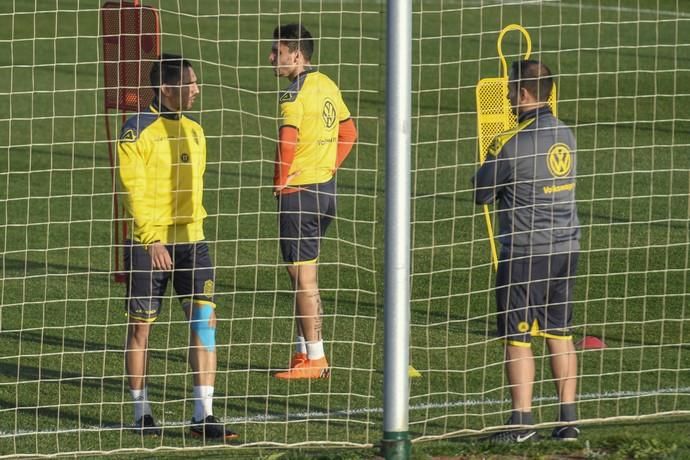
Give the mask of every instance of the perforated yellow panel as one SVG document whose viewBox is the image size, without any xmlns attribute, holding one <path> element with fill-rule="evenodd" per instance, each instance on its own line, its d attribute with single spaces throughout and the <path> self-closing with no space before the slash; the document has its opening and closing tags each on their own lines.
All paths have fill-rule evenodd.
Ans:
<svg viewBox="0 0 690 460">
<path fill-rule="evenodd" d="M 489 146 L 495 137 L 499 134 L 517 125 L 516 118 L 512 112 L 508 98 L 508 79 L 500 77 L 498 78 L 486 78 L 479 81 L 476 88 L 479 154 L 479 159 L 482 164 L 485 160 Z"/>
<path fill-rule="evenodd" d="M 511 109 L 508 97 L 508 78 L 498 77 L 500 78 L 486 78 L 479 81 L 476 88 L 479 154 L 480 165 L 485 161 L 488 149 L 495 137 L 499 134 L 513 128 L 517 125 L 517 118 Z M 549 104 L 553 114 L 557 117 L 557 98 L 555 82 L 549 100 Z"/>
<path fill-rule="evenodd" d="M 511 109 L 511 105 L 508 96 L 508 66 L 502 50 L 502 40 L 505 34 L 510 31 L 518 31 L 524 36 L 527 47 L 524 59 L 528 59 L 531 52 L 531 40 L 529 35 L 523 27 L 517 24 L 511 24 L 502 29 L 498 39 L 497 46 L 503 69 L 503 77 L 481 79 L 478 83 L 476 89 L 477 119 L 479 155 L 480 165 L 484 162 L 490 145 L 496 136 L 517 126 L 517 118 Z M 497 251 L 494 239 L 492 219 L 487 204 L 483 208 L 490 244 L 492 264 L 495 271 L 498 266 Z M 554 84 L 549 100 L 549 104 L 554 115 L 557 116 L 557 96 L 556 85 Z"/>
</svg>

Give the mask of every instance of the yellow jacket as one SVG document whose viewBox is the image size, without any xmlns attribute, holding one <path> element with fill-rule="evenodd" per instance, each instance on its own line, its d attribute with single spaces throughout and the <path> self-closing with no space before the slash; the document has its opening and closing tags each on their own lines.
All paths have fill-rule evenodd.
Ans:
<svg viewBox="0 0 690 460">
<path fill-rule="evenodd" d="M 119 174 L 126 212 L 134 221 L 129 235 L 134 241 L 147 245 L 157 241 L 165 244 L 193 242 L 203 240 L 203 220 L 207 215 L 202 203 L 203 189 L 203 177 L 206 165 L 206 144 L 203 130 L 197 122 L 180 113 L 160 112 L 155 101 L 148 110 L 128 119 L 122 128 L 118 143 Z"/>
</svg>

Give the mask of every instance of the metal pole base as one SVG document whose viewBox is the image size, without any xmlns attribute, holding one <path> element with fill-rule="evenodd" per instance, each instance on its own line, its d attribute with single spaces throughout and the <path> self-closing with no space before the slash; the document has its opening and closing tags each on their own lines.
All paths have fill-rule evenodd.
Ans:
<svg viewBox="0 0 690 460">
<path fill-rule="evenodd" d="M 411 444 L 408 432 L 384 432 L 383 437 L 381 451 L 382 456 L 387 460 L 407 460 L 410 458 L 411 450 Z"/>
</svg>

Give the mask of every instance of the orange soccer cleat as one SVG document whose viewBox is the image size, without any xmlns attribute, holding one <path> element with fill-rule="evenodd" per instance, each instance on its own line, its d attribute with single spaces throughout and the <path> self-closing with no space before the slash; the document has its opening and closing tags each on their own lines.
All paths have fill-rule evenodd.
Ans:
<svg viewBox="0 0 690 460">
<path fill-rule="evenodd" d="M 288 371 L 276 373 L 275 377 L 279 379 L 311 379 L 328 378 L 330 375 L 330 371 L 328 363 L 325 357 L 313 360 L 307 359 L 298 363 Z"/>
<path fill-rule="evenodd" d="M 302 362 L 307 360 L 307 354 L 305 353 L 299 352 L 295 352 L 292 357 L 290 363 L 290 369 L 294 368 L 295 367 Z"/>
</svg>

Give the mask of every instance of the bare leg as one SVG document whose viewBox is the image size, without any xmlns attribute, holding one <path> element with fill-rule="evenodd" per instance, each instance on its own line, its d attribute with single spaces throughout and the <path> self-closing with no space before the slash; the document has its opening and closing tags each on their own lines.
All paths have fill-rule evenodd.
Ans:
<svg viewBox="0 0 690 460">
<path fill-rule="evenodd" d="M 512 401 L 512 407 L 514 411 L 527 412 L 531 412 L 532 396 L 535 368 L 534 359 L 531 347 L 524 347 L 508 345 L 506 348 L 506 369 L 510 386 Z"/>
<path fill-rule="evenodd" d="M 152 324 L 135 320 L 131 320 L 128 326 L 128 331 L 125 356 L 126 368 L 128 376 L 129 388 L 135 390 L 140 390 L 144 388 L 148 364 L 148 340 Z"/>
<path fill-rule="evenodd" d="M 127 370 L 129 387 L 134 404 L 134 417 L 135 423 L 138 429 L 142 429 L 141 434 L 158 435 L 160 432 L 150 418 L 145 420 L 144 416 L 153 415 L 148 397 L 146 385 L 147 372 L 148 368 L 148 338 L 153 324 L 130 319 L 128 330 L 125 354 L 125 362 Z"/>
<path fill-rule="evenodd" d="M 318 265 L 314 264 L 307 265 L 293 265 L 286 267 L 289 273 L 295 290 L 295 310 L 297 315 L 298 331 L 301 331 L 307 342 L 314 342 L 322 340 L 322 307 L 318 285 Z"/>
<path fill-rule="evenodd" d="M 554 378 L 559 399 L 561 403 L 573 403 L 576 401 L 577 381 L 577 357 L 572 339 L 547 339 L 547 343 L 551 356 L 551 361 L 552 373 Z"/>
<path fill-rule="evenodd" d="M 293 357 L 289 371 L 274 374 L 277 379 L 304 379 L 327 378 L 329 374 L 329 368 L 325 355 L 322 337 L 322 316 L 321 301 L 318 286 L 318 265 L 294 265 L 287 268 L 293 283 L 295 294 L 295 308 L 299 330 L 304 333 L 306 352 L 306 359 L 297 361 Z"/>
</svg>

